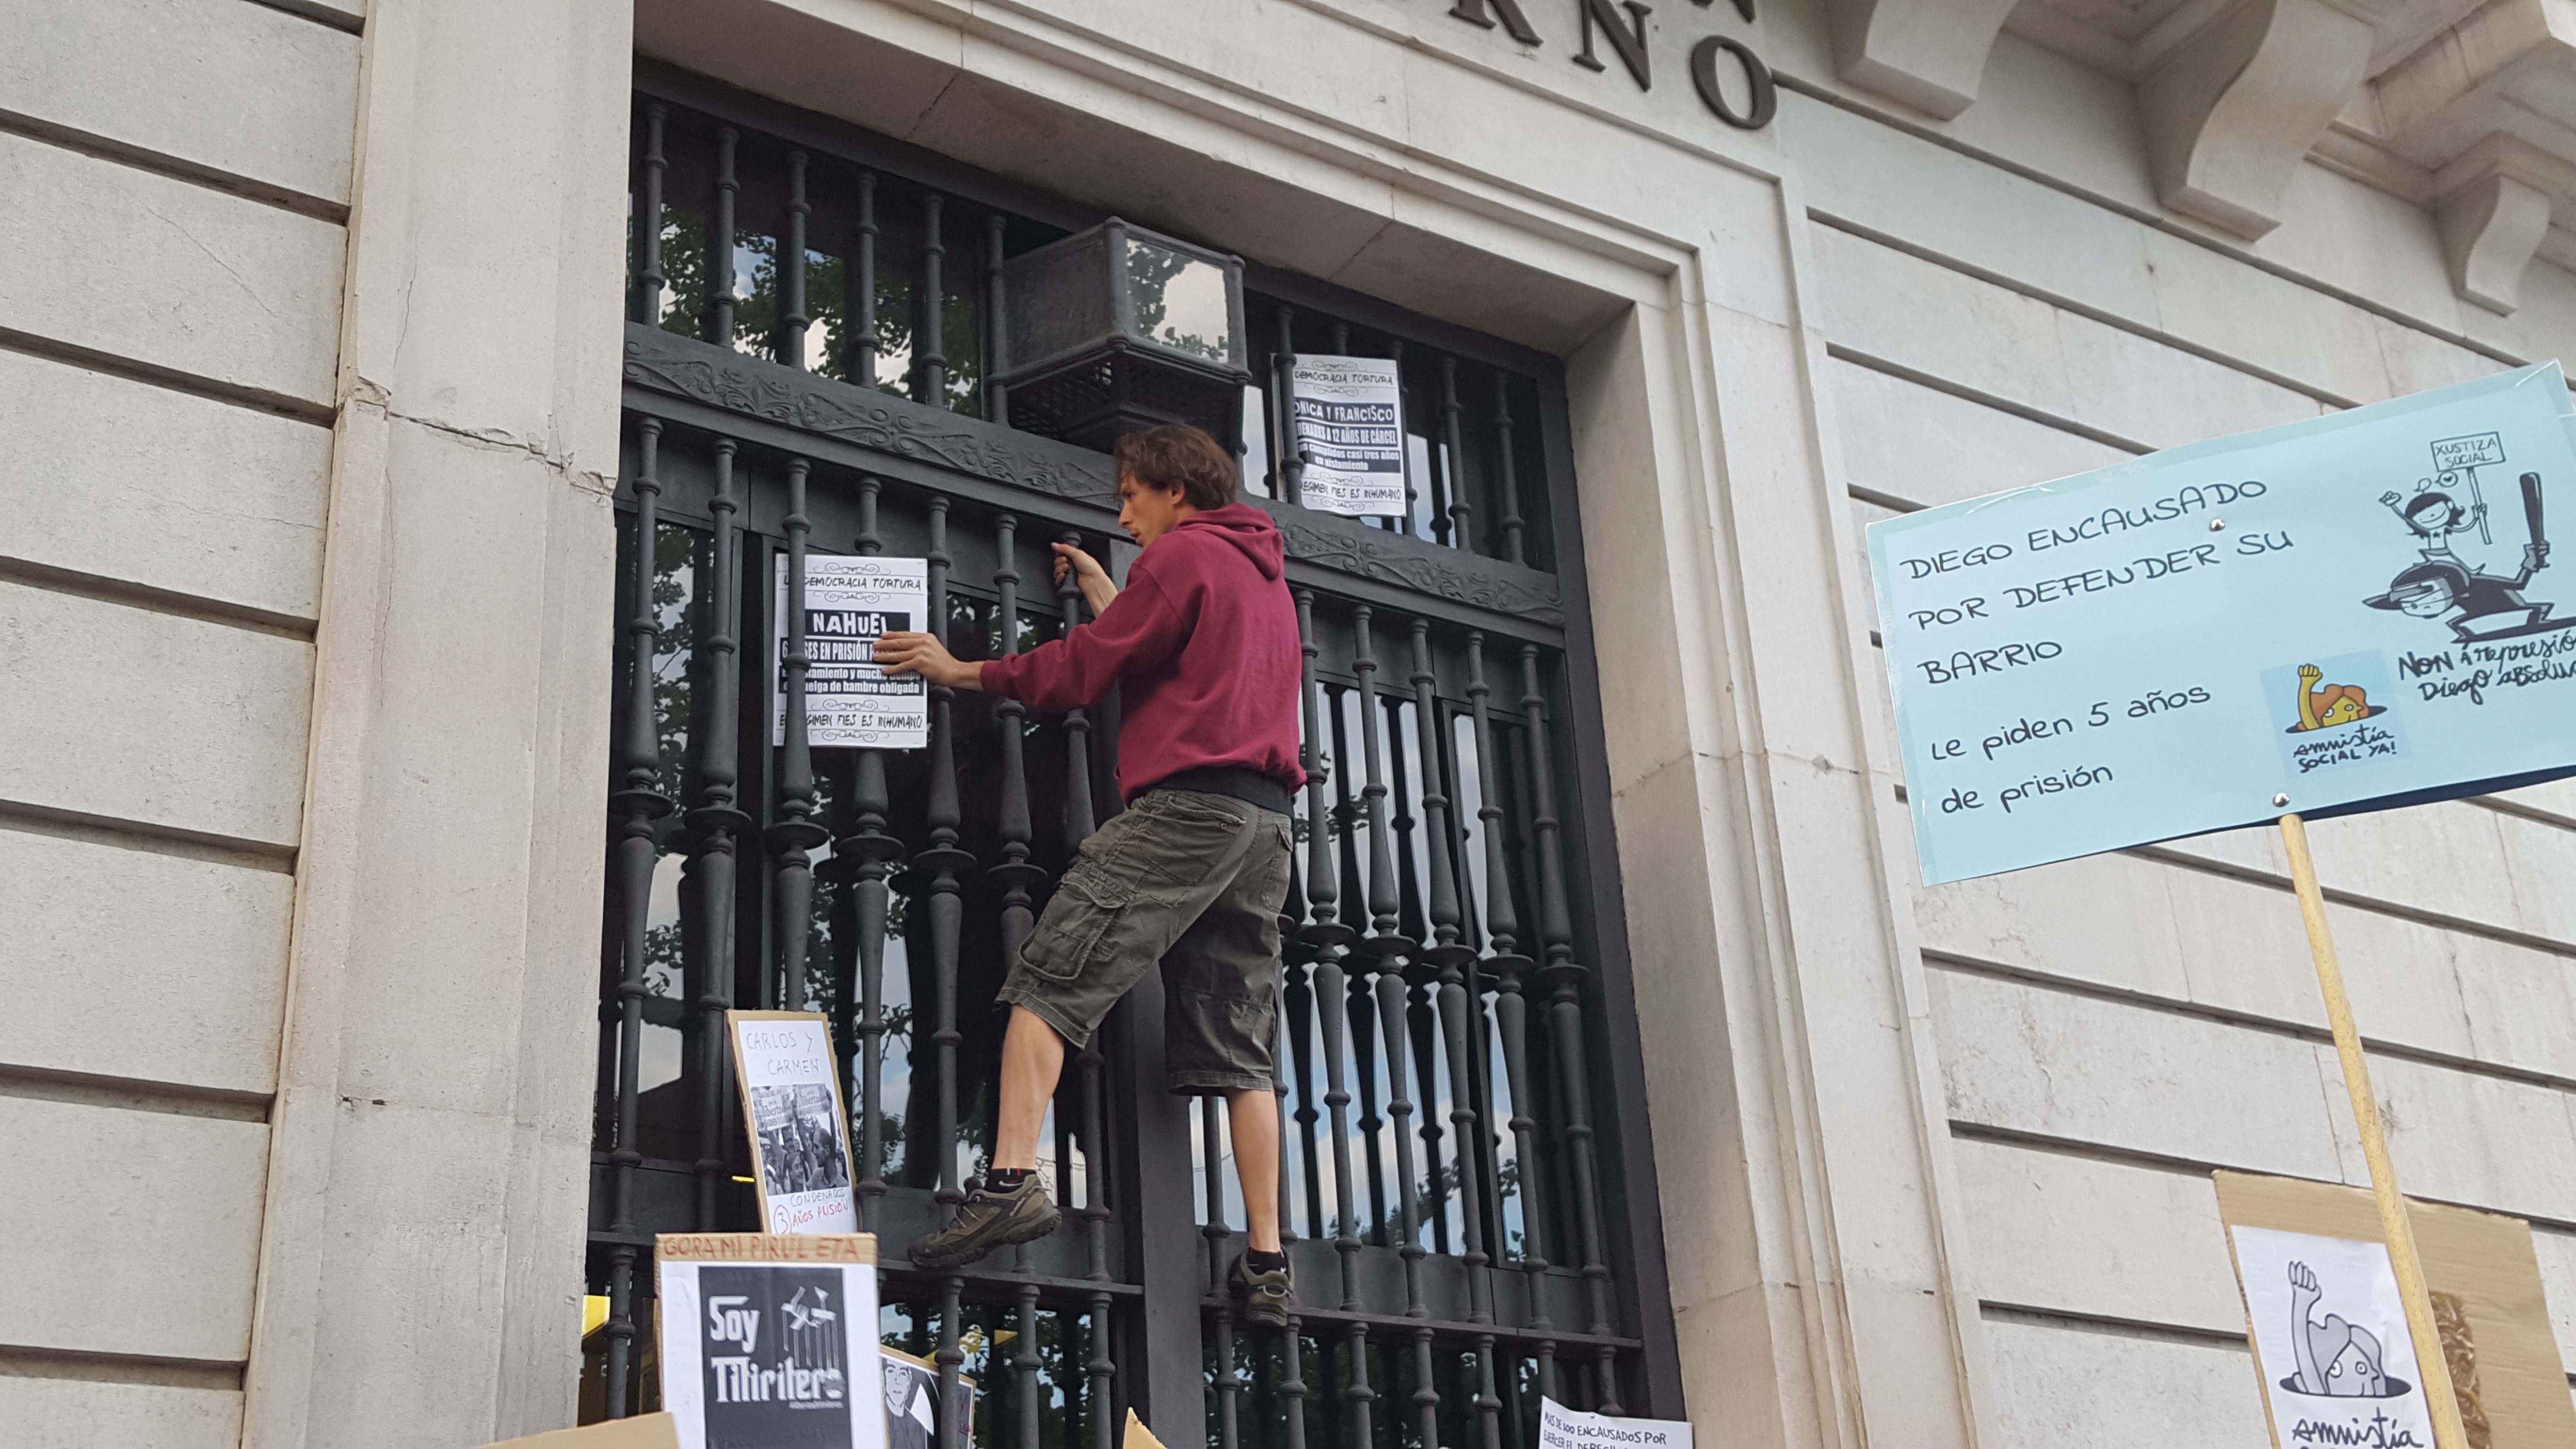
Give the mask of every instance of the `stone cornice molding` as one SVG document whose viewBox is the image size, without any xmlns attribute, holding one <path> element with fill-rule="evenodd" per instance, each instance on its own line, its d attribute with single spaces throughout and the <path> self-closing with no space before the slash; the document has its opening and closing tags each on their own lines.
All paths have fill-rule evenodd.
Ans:
<svg viewBox="0 0 2576 1449">
<path fill-rule="evenodd" d="M 2139 86 L 2153 180 L 2163 204 L 2241 238 L 2255 240 L 2278 225 L 2280 199 L 2292 176 L 2364 80 L 2372 51 L 2377 11 L 2326 0 L 2246 0 L 2216 15 L 2172 49 Z"/>
<path fill-rule="evenodd" d="M 2436 174 L 2437 218 L 2452 282 L 2461 297 L 2503 315 L 2517 309 L 2522 275 L 2547 238 L 2558 199 L 2576 197 L 2576 164 L 2552 155 L 2514 136 L 2493 132 Z"/>
<path fill-rule="evenodd" d="M 1976 99 L 1986 61 L 1995 39 L 2019 0 L 1828 0 L 1837 74 L 1846 82 L 1944 120 L 1955 117 Z"/>
</svg>

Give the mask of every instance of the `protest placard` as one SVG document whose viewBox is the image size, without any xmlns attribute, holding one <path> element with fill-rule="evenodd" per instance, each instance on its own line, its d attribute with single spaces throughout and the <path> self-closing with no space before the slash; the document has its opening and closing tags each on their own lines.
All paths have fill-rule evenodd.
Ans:
<svg viewBox="0 0 2576 1449">
<path fill-rule="evenodd" d="M 928 688 L 919 676 L 889 677 L 873 661 L 874 644 L 886 631 L 929 630 L 927 561 L 916 558 L 853 557 L 807 554 L 801 598 L 806 669 L 803 685 L 808 744 L 817 747 L 920 748 L 928 743 Z M 788 665 L 795 606 L 786 553 L 779 553 L 774 571 L 776 633 L 771 680 L 772 745 L 784 745 L 790 675 Z"/>
<path fill-rule="evenodd" d="M 753 1161 L 762 1220 L 772 1233 L 849 1233 L 859 1228 L 847 1128 L 827 1018 L 815 1013 L 728 1011 L 726 1015 Z"/>
<path fill-rule="evenodd" d="M 1692 1427 L 1688 1422 L 1619 1417 L 1571 1409 L 1550 1398 L 1541 1398 L 1540 1449 L 1693 1449 Z"/>
<path fill-rule="evenodd" d="M 2551 568 L 2547 502 L 2576 503 L 2570 398 L 2555 362 L 2287 426 L 2162 452 L 2086 474 L 1878 522 L 1868 530 L 1881 627 L 1923 877 L 1934 884 L 2299 813 L 2312 818 L 2511 787 L 2576 772 L 2576 576 Z"/>
<path fill-rule="evenodd" d="M 686 1234 L 661 1236 L 656 1243 L 662 1406 L 676 1421 L 681 1449 L 777 1444 L 830 1449 L 887 1449 L 885 1402 L 878 1390 L 876 1243 L 871 1235 Z"/>
<path fill-rule="evenodd" d="M 1397 363 L 1387 359 L 1300 354 L 1291 366 L 1291 447 L 1301 458 L 1298 501 L 1307 507 L 1350 516 L 1404 516 L 1408 511 L 1401 391 Z"/>
</svg>

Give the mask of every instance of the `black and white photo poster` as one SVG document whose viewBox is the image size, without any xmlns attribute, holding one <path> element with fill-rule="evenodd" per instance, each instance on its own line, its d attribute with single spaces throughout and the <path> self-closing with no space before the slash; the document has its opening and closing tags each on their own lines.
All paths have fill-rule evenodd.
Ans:
<svg viewBox="0 0 2576 1449">
<path fill-rule="evenodd" d="M 2383 1243 L 2240 1225 L 2228 1229 L 2276 1440 L 2281 1446 L 2366 1445 L 2379 1449 L 2430 1449 L 2436 1441 L 2395 1273 Z"/>
<path fill-rule="evenodd" d="M 677 1419 L 682 1449 L 886 1449 L 886 1423 L 878 1390 L 875 1240 L 869 1235 L 786 1237 L 750 1234 L 667 1235 L 656 1241 L 662 1406 Z"/>
<path fill-rule="evenodd" d="M 873 661 L 874 644 L 885 632 L 929 629 L 926 563 L 924 559 L 807 555 L 803 607 L 807 671 L 805 685 L 808 744 L 818 747 L 920 748 L 928 741 L 927 688 L 917 675 L 889 679 Z M 786 670 L 791 608 L 787 556 L 775 555 L 775 618 L 780 622 L 772 653 L 772 745 L 785 744 Z"/>
<path fill-rule="evenodd" d="M 1291 367 L 1293 445 L 1303 457 L 1298 499 L 1306 507 L 1350 516 L 1402 516 L 1408 513 L 1398 364 L 1387 359 L 1298 354 Z"/>
<path fill-rule="evenodd" d="M 771 1233 L 850 1233 L 858 1228 L 846 1122 L 826 1017 L 819 1014 L 733 1011 L 727 1015 L 754 1163 L 756 1187 L 766 1228 Z"/>
</svg>

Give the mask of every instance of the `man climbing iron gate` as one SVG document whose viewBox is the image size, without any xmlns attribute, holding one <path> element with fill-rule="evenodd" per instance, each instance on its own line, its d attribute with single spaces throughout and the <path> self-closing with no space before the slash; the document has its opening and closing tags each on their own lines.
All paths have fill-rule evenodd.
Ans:
<svg viewBox="0 0 2576 1449">
<path fill-rule="evenodd" d="M 1106 454 L 1033 433 L 993 363 L 1006 263 L 1102 220 L 891 142 L 671 72 L 649 72 L 635 122 L 618 671 L 589 1272 L 610 1308 L 588 1354 L 584 1417 L 623 1415 L 646 1403 L 653 1234 L 757 1226 L 722 1023 L 727 1008 L 827 1012 L 852 1113 L 861 1214 L 883 1241 L 884 1341 L 939 1366 L 939 1443 L 1107 1449 L 1131 1405 L 1169 1442 L 1290 1449 L 1535 1445 L 1540 1395 L 1604 1413 L 1681 1414 L 1603 774 L 1561 388 L 1554 361 L 1282 274 L 1249 275 L 1239 318 L 1260 403 L 1246 408 L 1245 494 L 1280 524 L 1303 645 L 1304 790 L 1296 796 L 1281 1005 L 1281 1218 L 1298 1290 L 1286 1329 L 1244 1325 L 1222 1276 L 1245 1246 L 1221 1100 L 1164 1093 L 1161 984 L 1150 974 L 1066 1068 L 1041 1135 L 1038 1170 L 1065 1220 L 1051 1235 L 947 1272 L 912 1268 L 907 1248 L 948 1221 L 987 1164 L 1004 1018 L 993 996 L 1076 845 L 1115 812 L 1113 706 L 1050 715 L 998 696 L 934 688 L 923 749 L 816 748 L 795 728 L 771 746 L 773 673 L 795 690 L 806 643 L 772 592 L 778 563 L 822 554 L 927 559 L 930 626 L 964 660 L 1022 653 L 1088 619 L 1075 580 L 1052 581 L 1053 542 L 1114 560 L 1114 482 Z M 1296 456 L 1275 435 L 1290 354 L 1395 358 L 1406 396 L 1408 515 L 1362 522 L 1298 506 Z"/>
</svg>

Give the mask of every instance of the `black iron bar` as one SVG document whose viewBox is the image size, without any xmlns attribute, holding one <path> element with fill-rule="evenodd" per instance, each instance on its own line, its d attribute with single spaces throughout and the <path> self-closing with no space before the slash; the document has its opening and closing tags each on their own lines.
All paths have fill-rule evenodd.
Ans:
<svg viewBox="0 0 2576 1449">
<path fill-rule="evenodd" d="M 830 840 L 830 832 L 814 820 L 818 805 L 805 704 L 809 664 L 806 651 L 805 570 L 810 523 L 805 511 L 810 462 L 802 457 L 790 459 L 786 472 L 788 503 L 784 526 L 787 543 L 787 593 L 781 687 L 785 715 L 778 802 L 780 817 L 764 835 L 775 857 L 773 898 L 777 914 L 779 1010 L 807 1010 L 807 958 L 814 880 L 809 851 Z"/>
<path fill-rule="evenodd" d="M 914 357 L 919 382 L 914 401 L 935 407 L 946 407 L 947 362 L 943 340 L 943 266 L 946 250 L 942 234 L 943 197 L 933 190 L 923 195 L 921 279 L 916 302 L 918 316 Z"/>
<path fill-rule="evenodd" d="M 1511 1111 L 1509 1122 L 1519 1171 L 1522 1238 L 1519 1263 L 1527 1276 L 1532 1328 L 1553 1328 L 1547 1309 L 1544 1276 L 1549 1264 L 1545 1255 L 1535 1121 L 1531 1111 L 1523 982 L 1533 963 L 1517 950 L 1519 929 L 1510 888 L 1501 791 L 1505 766 L 1496 748 L 1490 710 L 1491 687 L 1484 675 L 1484 635 L 1479 632 L 1468 635 L 1468 695 L 1472 710 L 1480 789 L 1478 814 L 1485 862 L 1487 955 L 1481 964 L 1496 980 L 1494 1014 L 1501 1040 Z"/>
<path fill-rule="evenodd" d="M 1093 1449 L 1112 1449 L 1117 1427 L 1110 1412 L 1116 1364 L 1111 1344 L 1111 1305 L 1108 1243 L 1112 1214 L 1107 1202 L 1105 1082 L 1105 1061 L 1097 1034 L 1075 1059 L 1081 1095 L 1085 1190 L 1079 1213 L 1085 1234 L 1086 1280 L 1095 1285 L 1089 1298 L 1087 1328 L 1088 1415 Z M 1063 825 L 1067 860 L 1095 828 L 1090 727 L 1086 712 L 1077 708 L 1064 714 L 1066 759 Z M 1075 570 L 1068 568 L 1056 589 L 1063 630 L 1068 636 L 1082 621 L 1084 602 Z M 1064 532 L 1056 540 L 1076 548 L 1083 544 L 1080 533 Z"/>
<path fill-rule="evenodd" d="M 1012 1362 L 1014 1373 L 1014 1396 L 1017 1402 L 1017 1449 L 1040 1449 L 1042 1404 L 1039 1377 L 1041 1359 L 1038 1350 L 1038 1304 L 1041 1291 L 1034 1281 L 1023 1283 L 1017 1291 L 1017 1350 Z"/>
<path fill-rule="evenodd" d="M 737 298 L 735 291 L 735 211 L 739 185 L 735 169 L 738 134 L 732 126 L 720 126 L 715 133 L 715 170 L 704 267 L 708 292 L 707 341 L 730 348 L 734 344 Z"/>
<path fill-rule="evenodd" d="M 1443 354 L 1441 361 L 1441 396 L 1440 409 L 1445 457 L 1443 469 L 1449 525 L 1441 540 L 1470 553 L 1476 552 L 1472 522 L 1472 507 L 1467 499 L 1464 475 L 1465 462 L 1460 403 L 1457 390 L 1457 358 Z"/>
<path fill-rule="evenodd" d="M 663 294 L 667 279 L 661 236 L 665 211 L 664 190 L 667 168 L 665 149 L 668 107 L 659 101 L 646 106 L 645 142 L 638 207 L 639 259 L 636 294 L 632 303 L 634 320 L 654 327 L 660 325 Z"/>
<path fill-rule="evenodd" d="M 1273 358 L 1273 443 L 1274 495 L 1289 503 L 1302 503 L 1302 475 L 1306 457 L 1294 412 L 1293 379 L 1295 352 L 1293 308 L 1283 305 L 1277 309 L 1278 349 Z"/>
<path fill-rule="evenodd" d="M 1523 644 L 1520 651 L 1524 686 L 1523 704 L 1533 790 L 1531 826 L 1538 867 L 1540 931 L 1545 958 L 1539 980 L 1550 992 L 1547 1011 L 1564 1115 L 1563 1134 L 1568 1146 L 1583 1277 L 1586 1282 L 1591 1334 L 1606 1336 L 1614 1331 L 1610 1276 L 1602 1250 L 1594 1132 L 1590 1122 L 1580 991 L 1589 971 L 1574 960 L 1556 808 L 1547 704 L 1535 645 Z M 1615 1351 L 1605 1345 L 1595 1350 L 1596 1400 L 1600 1413 L 1619 1414 Z"/>
<path fill-rule="evenodd" d="M 1030 861 L 1031 809 L 1023 756 L 1027 710 L 1024 703 L 1006 696 L 995 699 L 996 736 L 1001 764 L 1001 794 L 998 826 L 1001 860 L 985 873 L 1003 891 L 1000 927 L 1003 962 L 1016 962 L 1033 926 L 1032 889 L 1044 881 L 1045 871 Z M 1016 516 L 1004 512 L 995 519 L 998 656 L 1010 656 L 1019 653 L 1019 574 L 1016 567 Z"/>
<path fill-rule="evenodd" d="M 1288 1099 L 1294 1103 L 1293 1117 L 1304 1170 L 1302 1193 L 1293 1192 L 1283 1150 L 1283 1169 L 1281 1175 L 1283 1233 L 1293 1223 L 1288 1209 L 1296 1202 L 1303 1202 L 1308 1238 L 1328 1235 L 1322 1204 L 1321 1144 L 1316 1131 L 1321 1114 L 1313 1092 L 1314 979 L 1308 949 L 1293 947 L 1284 950 L 1282 1000 L 1289 1052 L 1284 1066 L 1293 1079 Z M 1293 921 L 1285 939 L 1295 942 Z"/>
<path fill-rule="evenodd" d="M 954 760 L 953 689 L 934 685 L 929 690 L 928 796 L 926 813 L 931 845 L 915 857 L 915 867 L 932 872 L 925 902 L 935 981 L 935 1050 L 937 1133 L 931 1144 L 939 1156 L 935 1201 L 952 1208 L 965 1199 L 958 1171 L 958 1049 L 963 1037 L 957 1026 L 958 957 L 962 922 L 962 876 L 974 866 L 974 856 L 959 847 L 961 817 Z M 954 1405 L 962 1354 L 957 1347 L 962 1277 L 951 1273 L 941 1279 L 941 1318 L 939 1436 L 944 1445 L 964 1446 L 967 1426 L 955 1420 Z M 953 560 L 947 550 L 948 498 L 935 494 L 929 499 L 928 600 L 931 630 L 944 647 L 950 642 L 948 586 Z"/>
<path fill-rule="evenodd" d="M 1524 562 L 1524 521 L 1521 517 L 1516 476 L 1514 424 L 1510 409 L 1510 375 L 1498 369 L 1494 373 L 1495 476 L 1500 490 L 1500 524 L 1503 534 L 1504 558 L 1515 564 Z"/>
<path fill-rule="evenodd" d="M 1447 1205 L 1448 1195 L 1442 1163 L 1443 1138 L 1447 1135 L 1436 1109 L 1438 1096 L 1438 1028 L 1429 984 L 1436 979 L 1436 970 L 1417 957 L 1407 958 L 1402 975 L 1406 988 L 1406 1028 L 1410 1037 L 1412 1060 L 1419 1089 L 1420 1124 L 1416 1131 L 1421 1143 L 1422 1224 L 1429 1239 L 1427 1252 L 1446 1257 L 1451 1250 Z"/>
<path fill-rule="evenodd" d="M 700 1080 L 699 1157 L 696 1162 L 697 1224 L 702 1231 L 717 1227 L 717 1188 L 728 1176 L 726 1105 L 730 1083 L 724 1014 L 733 1005 L 737 841 L 753 823 L 737 806 L 740 671 L 737 665 L 740 603 L 738 499 L 735 492 L 736 441 L 720 438 L 714 443 L 715 491 L 712 502 L 714 578 L 707 608 L 708 631 L 702 645 L 710 689 L 704 745 L 700 755 L 700 803 L 684 817 L 699 841 L 699 854 L 692 864 L 697 903 L 700 985 L 695 1014 Z"/>
<path fill-rule="evenodd" d="M 807 193 L 808 155 L 798 148 L 788 155 L 788 192 L 785 207 L 785 228 L 777 270 L 780 286 L 779 361 L 801 370 L 807 368 L 806 343 L 809 324 L 806 291 L 807 224 L 811 208 Z"/>
<path fill-rule="evenodd" d="M 1216 1364 L 1212 1380 L 1217 1421 L 1217 1449 L 1238 1449 L 1238 1413 L 1243 1381 L 1237 1365 L 1234 1317 L 1226 1284 L 1229 1229 L 1224 1212 L 1223 1173 L 1224 1140 L 1220 1128 L 1220 1115 L 1225 1111 L 1224 1098 L 1210 1095 L 1198 1098 L 1201 1121 L 1201 1149 L 1204 1168 L 1205 1222 L 1202 1226 L 1208 1285 L 1219 1306 L 1212 1310 Z"/>
<path fill-rule="evenodd" d="M 1370 1449 L 1375 1442 L 1372 1427 L 1373 1404 L 1378 1396 L 1371 1386 L 1368 1368 L 1369 1332 L 1366 1323 L 1354 1320 L 1347 1325 L 1345 1343 L 1348 1362 L 1347 1379 L 1343 1390 L 1348 1426 L 1346 1444 L 1351 1449 Z"/>
<path fill-rule="evenodd" d="M 904 849 L 888 827 L 891 807 L 882 750 L 859 749 L 853 764 L 853 832 L 836 846 L 836 853 L 856 860 L 855 942 L 860 1005 L 858 1032 L 861 1044 L 860 1106 L 861 1178 L 856 1191 L 863 1228 L 873 1230 L 878 1202 L 888 1190 L 884 1177 L 883 1056 L 888 1027 L 883 1000 L 883 962 L 890 903 L 888 879 Z M 872 557 L 883 551 L 877 518 L 883 484 L 875 476 L 862 476 L 859 485 L 859 531 L 854 542 L 858 555 Z"/>
<path fill-rule="evenodd" d="M 848 292 L 844 302 L 851 332 L 846 352 L 849 380 L 860 386 L 873 389 L 879 385 L 876 366 L 880 345 L 876 314 L 876 247 L 879 228 L 875 211 L 876 175 L 862 170 L 857 179 L 857 215 L 854 276 L 845 275 Z"/>
<path fill-rule="evenodd" d="M 1277 1334 L 1278 1350 L 1283 1358 L 1275 1387 L 1284 1434 L 1284 1449 L 1306 1449 L 1305 1408 L 1309 1391 L 1303 1372 L 1303 1341 L 1299 1317 L 1292 1313 Z"/>
<path fill-rule="evenodd" d="M 984 382 L 984 419 L 995 422 L 1007 422 L 1006 388 L 1000 379 L 1005 319 L 1003 265 L 1005 261 L 1007 218 L 998 211 L 987 215 L 984 266 L 984 318 L 981 371 Z"/>
<path fill-rule="evenodd" d="M 659 852 L 653 821 L 670 813 L 674 804 L 659 792 L 659 723 L 656 710 L 655 661 L 661 631 L 656 603 L 660 420 L 645 418 L 638 425 L 638 468 L 635 480 L 635 590 L 626 629 L 632 661 L 624 726 L 620 739 L 620 786 L 608 803 L 618 834 L 620 953 L 615 1142 L 610 1156 L 613 1172 L 612 1248 L 606 1350 L 606 1402 L 609 1418 L 626 1416 L 636 1336 L 635 1280 L 641 1253 L 635 1216 L 636 1180 L 641 1163 L 639 1094 L 644 1002 L 651 993 L 646 974 L 652 888 Z M 651 121 L 658 144 L 661 107 Z"/>
<path fill-rule="evenodd" d="M 1472 949 L 1461 944 L 1454 872 L 1449 854 L 1452 837 L 1438 697 L 1427 620 L 1417 618 L 1412 625 L 1413 682 L 1421 763 L 1421 794 L 1433 939 L 1420 957 L 1436 970 L 1437 1012 L 1447 1046 L 1452 1150 L 1457 1169 L 1461 1235 L 1468 1281 L 1471 1322 L 1491 1322 L 1491 1292 L 1480 1195 L 1484 1126 L 1473 1091 L 1475 1068 L 1469 1049 L 1469 999 L 1464 968 L 1474 958 Z"/>
</svg>

